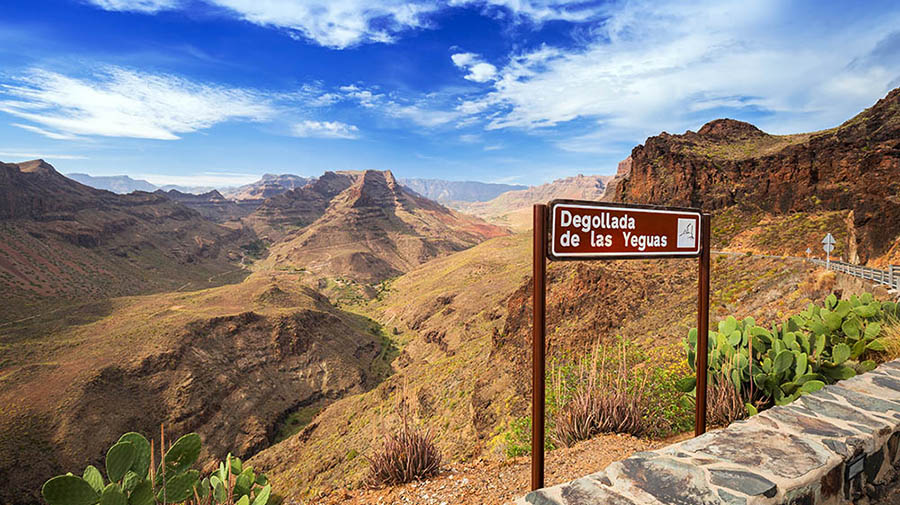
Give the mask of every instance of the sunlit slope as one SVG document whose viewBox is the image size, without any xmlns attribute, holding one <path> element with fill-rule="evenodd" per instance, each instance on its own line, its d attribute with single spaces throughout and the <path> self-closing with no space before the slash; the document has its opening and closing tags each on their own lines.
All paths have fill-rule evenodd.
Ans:
<svg viewBox="0 0 900 505">
<path fill-rule="evenodd" d="M 371 391 L 341 400 L 326 408 L 304 432 L 260 453 L 253 462 L 269 470 L 276 485 L 291 497 L 311 496 L 334 487 L 359 485 L 364 479 L 368 463 L 359 455 L 368 454 L 381 443 L 381 436 L 397 426 L 398 405 L 405 401 L 420 422 L 438 432 L 438 443 L 449 461 L 463 461 L 476 457 L 503 457 L 503 436 L 509 422 L 527 412 L 529 382 L 531 237 L 522 234 L 488 241 L 468 250 L 428 263 L 395 280 L 382 298 L 358 309 L 380 321 L 402 351 L 392 364 L 397 373 Z M 696 318 L 696 260 L 599 262 L 551 263 L 548 299 L 548 339 L 551 355 L 561 352 L 575 353 L 588 349 L 598 340 L 624 335 L 652 349 L 671 354 L 670 359 L 681 359 L 680 340 Z M 770 258 L 723 256 L 713 262 L 712 318 L 725 313 L 752 315 L 763 321 L 776 319 L 824 293 L 815 286 L 812 268 L 804 263 Z"/>
<path fill-rule="evenodd" d="M 1 328 L 0 336 L 0 472 L 14 477 L 0 492 L 0 502 L 26 496 L 52 474 L 81 468 L 88 462 L 96 462 L 123 431 L 140 431 L 152 435 L 163 421 L 171 433 L 199 432 L 204 440 L 205 456 L 221 457 L 228 451 L 248 456 L 271 443 L 281 418 L 299 408 L 325 404 L 348 394 L 363 392 L 377 383 L 387 367 L 379 362 L 383 340 L 372 331 L 373 323 L 360 316 L 338 311 L 323 297 L 301 285 L 295 274 L 255 274 L 242 283 L 189 293 L 174 293 L 113 299 L 74 307 L 47 317 Z"/>
</svg>

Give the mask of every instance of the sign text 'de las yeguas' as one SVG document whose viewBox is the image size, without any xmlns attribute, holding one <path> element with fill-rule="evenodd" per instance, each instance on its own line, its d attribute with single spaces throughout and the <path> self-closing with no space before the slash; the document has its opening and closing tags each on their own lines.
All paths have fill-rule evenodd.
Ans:
<svg viewBox="0 0 900 505">
<path fill-rule="evenodd" d="M 693 209 L 612 204 L 583 201 L 555 200 L 550 203 L 550 227 L 549 258 L 557 260 L 564 259 L 678 257 L 695 257 L 700 255 L 700 212 Z"/>
</svg>

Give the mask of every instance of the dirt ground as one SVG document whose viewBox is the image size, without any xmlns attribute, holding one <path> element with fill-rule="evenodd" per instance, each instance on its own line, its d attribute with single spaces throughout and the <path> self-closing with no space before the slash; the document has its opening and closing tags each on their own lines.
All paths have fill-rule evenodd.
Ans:
<svg viewBox="0 0 900 505">
<path fill-rule="evenodd" d="M 334 492 L 325 497 L 309 502 L 324 505 L 395 505 L 495 505 L 511 503 L 526 494 L 530 489 L 530 457 L 520 457 L 501 462 L 480 461 L 464 465 L 448 465 L 433 479 L 395 487 Z M 689 436 L 685 435 L 663 441 L 652 441 L 624 435 L 609 434 L 599 436 L 569 448 L 559 449 L 548 453 L 545 465 L 545 482 L 547 486 L 569 481 L 603 469 L 610 463 L 624 458 L 635 452 L 655 449 Z M 285 505 L 300 503 L 286 500 Z"/>
</svg>

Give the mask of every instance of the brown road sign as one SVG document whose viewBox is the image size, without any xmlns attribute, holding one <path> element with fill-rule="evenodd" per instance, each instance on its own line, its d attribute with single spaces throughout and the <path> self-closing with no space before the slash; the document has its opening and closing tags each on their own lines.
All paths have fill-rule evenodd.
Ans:
<svg viewBox="0 0 900 505">
<path fill-rule="evenodd" d="M 555 200 L 549 203 L 550 227 L 549 258 L 554 260 L 615 259 L 665 257 L 699 257 L 701 250 L 701 213 L 694 209 L 670 208 L 562 200 Z"/>
<path fill-rule="evenodd" d="M 534 204 L 533 251 L 533 293 L 532 450 L 531 485 L 533 490 L 544 487 L 544 463 L 546 343 L 546 263 L 548 258 L 554 260 L 578 260 L 698 257 L 698 334 L 697 349 L 708 349 L 711 217 L 696 209 L 614 204 L 584 201 L 554 200 L 548 205 Z M 707 373 L 697 373 L 695 412 L 695 436 L 706 431 L 707 393 Z M 697 352 L 696 370 L 707 370 L 707 352 Z"/>
</svg>

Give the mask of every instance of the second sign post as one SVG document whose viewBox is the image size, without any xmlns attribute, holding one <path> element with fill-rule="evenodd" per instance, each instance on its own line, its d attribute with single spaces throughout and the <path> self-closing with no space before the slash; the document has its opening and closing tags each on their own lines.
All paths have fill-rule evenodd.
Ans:
<svg viewBox="0 0 900 505">
<path fill-rule="evenodd" d="M 532 490 L 544 487 L 545 372 L 546 300 L 546 263 L 548 258 L 555 261 L 574 260 L 666 258 L 699 258 L 697 370 L 707 370 L 707 352 L 698 352 L 708 347 L 710 218 L 698 209 L 614 204 L 587 201 L 555 200 L 546 205 L 538 204 L 534 206 L 533 325 Z M 698 372 L 695 419 L 695 435 L 703 434 L 706 427 L 706 374 Z"/>
</svg>

